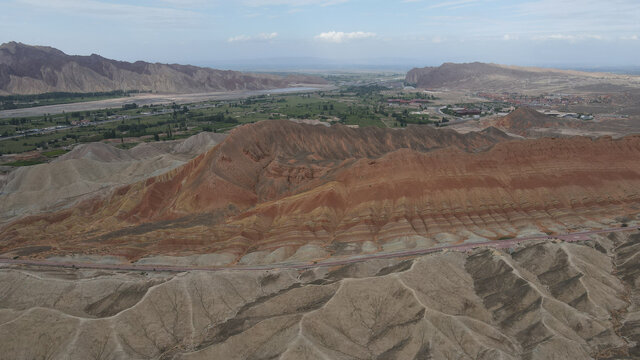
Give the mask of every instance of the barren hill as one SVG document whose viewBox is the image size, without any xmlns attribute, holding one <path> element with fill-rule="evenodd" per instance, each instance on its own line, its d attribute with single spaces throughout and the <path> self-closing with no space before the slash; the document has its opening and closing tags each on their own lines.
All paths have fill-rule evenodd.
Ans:
<svg viewBox="0 0 640 360">
<path fill-rule="evenodd" d="M 9 268 L 0 271 L 0 338 L 0 353 L 10 359 L 269 359 L 298 360 L 341 359 L 530 359 L 637 359 L 640 355 L 640 281 L 637 273 L 640 266 L 640 233 L 603 234 L 586 243 L 529 243 L 513 249 L 496 250 L 480 249 L 469 253 L 451 252 L 400 260 L 372 260 L 348 265 L 300 270 L 189 272 L 178 274 L 146 274 L 99 270 L 45 270 Z"/>
<path fill-rule="evenodd" d="M 420 127 L 403 130 L 314 126 L 283 121 L 267 121 L 237 128 L 219 145 L 185 165 L 162 175 L 115 190 L 110 196 L 87 201 L 69 210 L 48 215 L 29 217 L 1 228 L 2 252 L 11 251 L 22 247 L 48 244 L 52 249 L 49 253 L 87 252 L 116 254 L 135 259 L 150 255 L 218 254 L 224 262 L 257 263 L 281 261 L 287 258 L 312 259 L 331 255 L 432 246 L 438 243 L 451 243 L 548 232 L 563 232 L 578 226 L 604 227 L 617 221 L 617 217 L 634 213 L 640 194 L 640 136 L 630 136 L 619 140 L 578 138 L 510 141 L 505 134 L 495 129 L 462 135 L 450 130 Z"/>
<path fill-rule="evenodd" d="M 462 64 L 452 63 L 445 63 L 438 67 L 414 68 L 406 74 L 406 82 L 413 84 L 420 88 L 442 88 L 464 90 L 491 91 L 516 91 L 521 92 L 529 90 L 544 91 L 556 91 L 574 89 L 584 89 L 589 88 L 592 92 L 605 87 L 609 92 L 627 90 L 631 87 L 640 88 L 640 77 L 634 76 L 621 75 L 540 68 L 510 66 L 475 62 Z"/>
<path fill-rule="evenodd" d="M 164 173 L 183 164 L 222 141 L 226 135 L 204 132 L 184 140 L 154 143 L 143 143 L 129 150 L 122 150 L 104 143 L 81 144 L 68 153 L 47 164 L 19 168 L 10 173 L 0 186 L 0 223 L 24 214 L 35 213 L 47 210 L 64 208 L 88 196 L 95 196 L 110 189 Z"/>
<path fill-rule="evenodd" d="M 295 76 L 285 77 L 262 74 L 249 74 L 232 71 L 224 71 L 187 65 L 150 63 L 139 61 L 132 63 L 107 59 L 95 54 L 88 56 L 71 56 L 51 47 L 31 46 L 20 43 L 11 42 L 0 45 L 0 94 L 33 94 L 49 92 L 102 92 L 118 90 L 134 90 L 170 93 L 185 93 L 242 90 L 254 90 L 286 87 L 296 83 L 325 83 L 324 79 L 308 76 Z"/>
<path fill-rule="evenodd" d="M 508 132 L 524 136 L 530 135 L 530 130 L 544 128 L 574 128 L 579 126 L 580 122 L 549 116 L 541 113 L 529 107 L 519 107 L 519 108 L 494 122 L 493 125 Z"/>
</svg>

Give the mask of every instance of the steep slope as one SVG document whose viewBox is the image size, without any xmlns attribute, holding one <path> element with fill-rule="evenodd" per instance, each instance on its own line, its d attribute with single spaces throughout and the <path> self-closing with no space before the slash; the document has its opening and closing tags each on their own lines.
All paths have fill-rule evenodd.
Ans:
<svg viewBox="0 0 640 360">
<path fill-rule="evenodd" d="M 575 121 L 548 116 L 528 107 L 519 107 L 519 108 L 507 115 L 492 123 L 496 127 L 505 131 L 523 136 L 527 136 L 531 134 L 534 129 L 553 129 L 578 128 L 582 124 L 578 121 Z"/>
<path fill-rule="evenodd" d="M 122 150 L 104 143 L 93 143 L 76 146 L 73 150 L 50 163 L 27 167 L 18 168 L 9 174 L 0 189 L 0 223 L 25 214 L 32 214 L 47 210 L 65 208 L 87 197 L 107 192 L 115 187 L 128 184 L 161 174 L 184 164 L 191 159 L 221 142 L 225 135 L 213 133 L 202 133 L 184 140 L 154 143 L 143 143 L 129 150 Z"/>
<path fill-rule="evenodd" d="M 149 63 L 140 61 L 131 63 L 107 59 L 95 54 L 88 56 L 70 56 L 54 48 L 38 46 L 31 46 L 14 42 L 0 45 L 0 93 L 15 94 L 33 94 L 49 92 L 97 92 L 119 90 L 134 90 L 170 93 L 186 93 L 220 91 L 283 88 L 295 83 L 326 83 L 320 78 L 305 76 L 282 77 L 270 75 L 248 74 L 232 71 L 223 71 L 186 65 Z"/>
<path fill-rule="evenodd" d="M 411 127 L 405 130 L 313 126 L 283 121 L 267 121 L 238 128 L 221 144 L 183 166 L 160 176 L 117 189 L 108 197 L 87 201 L 67 211 L 20 220 L 1 228 L 2 251 L 37 245 L 53 246 L 49 253 L 91 252 L 122 255 L 134 259 L 149 255 L 175 255 L 216 253 L 231 261 L 250 263 L 281 261 L 290 257 L 305 259 L 369 251 L 390 250 L 549 232 L 562 232 L 581 227 L 604 227 L 616 222 L 615 217 L 636 214 L 640 195 L 640 136 L 630 136 L 619 140 L 578 138 L 511 141 L 496 129 L 462 135 L 453 131 L 424 127 Z"/>
<path fill-rule="evenodd" d="M 639 307 L 637 273 L 640 257 L 631 255 L 637 248 L 640 234 L 636 231 L 597 237 L 586 243 L 534 243 L 503 250 L 478 249 L 468 253 L 452 252 L 398 260 L 370 260 L 349 265 L 301 270 L 189 272 L 177 275 L 78 270 L 35 271 L 16 268 L 0 269 L 0 352 L 10 359 L 108 359 L 117 358 L 216 359 L 464 359 L 630 359 L 639 357 L 637 311 Z"/>
<path fill-rule="evenodd" d="M 611 74 L 581 72 L 577 71 L 511 66 L 475 62 L 462 64 L 452 63 L 445 63 L 438 67 L 414 68 L 406 74 L 406 82 L 413 84 L 420 88 L 442 88 L 463 90 L 494 91 L 507 91 L 511 90 L 521 92 L 529 90 L 535 90 L 542 91 L 546 90 L 553 91 L 583 88 L 591 88 L 595 89 L 602 84 L 609 85 L 625 85 L 640 86 L 640 77 L 626 76 Z"/>
</svg>

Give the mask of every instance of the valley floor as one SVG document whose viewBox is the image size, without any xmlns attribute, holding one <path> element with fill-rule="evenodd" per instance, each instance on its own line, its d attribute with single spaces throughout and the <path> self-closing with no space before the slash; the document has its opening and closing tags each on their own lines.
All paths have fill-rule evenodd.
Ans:
<svg viewBox="0 0 640 360">
<path fill-rule="evenodd" d="M 154 104 L 172 104 L 170 103 L 182 104 L 216 100 L 227 100 L 240 99 L 255 96 L 270 94 L 281 94 L 305 92 L 324 90 L 333 90 L 334 86 L 316 85 L 304 86 L 278 89 L 262 90 L 230 91 L 207 93 L 179 94 L 150 94 L 146 93 L 136 94 L 126 97 L 93 101 L 35 107 L 0 111 L 0 118 L 41 116 L 45 114 L 52 115 L 68 112 L 87 111 L 98 110 L 108 108 L 119 108 L 127 104 L 135 103 L 140 106 Z"/>
</svg>

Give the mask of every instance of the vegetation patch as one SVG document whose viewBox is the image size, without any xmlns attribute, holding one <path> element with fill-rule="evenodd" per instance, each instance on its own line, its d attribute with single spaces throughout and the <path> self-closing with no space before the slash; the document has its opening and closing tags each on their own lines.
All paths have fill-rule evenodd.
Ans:
<svg viewBox="0 0 640 360">
<path fill-rule="evenodd" d="M 0 110 L 7 110 L 59 104 L 93 101 L 129 96 L 134 93 L 139 93 L 135 90 L 131 91 L 116 90 L 118 91 L 83 93 L 57 92 L 29 95 L 20 95 L 0 96 Z"/>
<path fill-rule="evenodd" d="M 64 149 L 56 149 L 48 151 L 42 153 L 42 155 L 48 158 L 54 158 L 62 155 L 68 152 L 68 150 Z"/>
<path fill-rule="evenodd" d="M 32 160 L 20 160 L 8 163 L 3 164 L 3 166 L 10 166 L 15 167 L 30 166 L 40 164 L 46 162 L 40 159 L 34 159 Z"/>
</svg>

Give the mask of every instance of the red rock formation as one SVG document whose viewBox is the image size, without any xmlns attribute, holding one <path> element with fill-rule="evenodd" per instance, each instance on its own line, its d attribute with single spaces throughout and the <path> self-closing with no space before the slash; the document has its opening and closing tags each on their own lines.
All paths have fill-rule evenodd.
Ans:
<svg viewBox="0 0 640 360">
<path fill-rule="evenodd" d="M 510 141 L 496 129 L 462 135 L 450 130 L 439 130 L 428 127 L 411 127 L 405 130 L 311 126 L 283 121 L 267 121 L 238 128 L 221 144 L 182 167 L 150 180 L 122 188 L 107 198 L 86 202 L 65 213 L 23 219 L 0 230 L 1 251 L 37 244 L 53 245 L 54 252 L 93 252 L 119 254 L 135 258 L 149 254 L 179 254 L 221 252 L 243 255 L 251 252 L 281 249 L 289 255 L 302 245 L 311 244 L 339 253 L 358 250 L 363 243 L 387 249 L 487 238 L 493 239 L 538 231 L 564 231 L 575 226 L 596 226 L 610 222 L 617 216 L 632 213 L 640 200 L 640 137 L 632 136 L 617 140 L 580 138 Z"/>
</svg>

